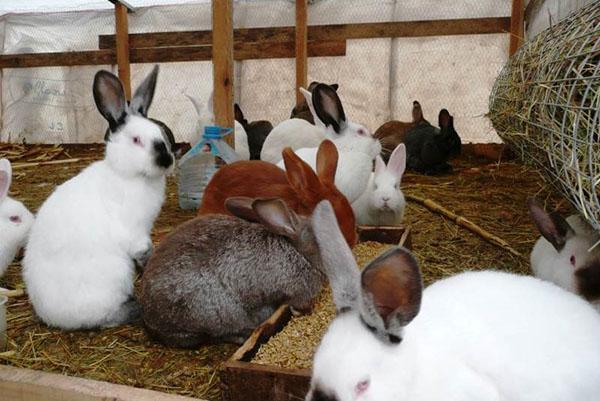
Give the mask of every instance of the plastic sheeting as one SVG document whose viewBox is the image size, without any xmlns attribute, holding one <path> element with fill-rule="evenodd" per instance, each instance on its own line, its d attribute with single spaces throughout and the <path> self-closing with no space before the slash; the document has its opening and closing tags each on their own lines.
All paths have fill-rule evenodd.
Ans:
<svg viewBox="0 0 600 401">
<path fill-rule="evenodd" d="M 464 142 L 499 142 L 486 117 L 488 96 L 496 76 L 507 59 L 508 34 L 356 40 L 349 40 L 346 57 L 309 58 L 309 80 L 340 83 L 339 91 L 350 119 L 364 124 L 373 130 L 390 119 L 409 120 L 412 100 L 417 99 L 423 106 L 426 118 L 435 123 L 439 109 L 446 107 L 455 117 L 455 124 Z M 101 141 L 106 125 L 97 112 L 92 98 L 91 85 L 94 73 L 101 68 L 116 69 L 109 66 L 17 69 L 2 70 L 0 116 L 2 120 L 0 140 L 16 142 L 74 143 Z M 53 13 L 8 14 L 0 18 L 0 42 L 4 53 L 23 53 L 98 49 L 98 35 L 114 33 L 114 17 L 112 9 Z M 511 0 L 319 0 L 309 5 L 309 25 L 321 24 L 509 16 Z M 266 119 L 277 123 L 288 117 L 294 102 L 294 60 L 249 60 L 236 64 L 235 85 L 237 99 L 249 120 Z M 150 115 L 166 122 L 173 130 L 178 140 L 194 140 L 198 135 L 193 132 L 195 111 L 185 94 L 207 99 L 212 89 L 212 66 L 210 62 L 162 63 L 157 91 Z M 130 33 L 144 32 L 211 29 L 211 11 L 209 2 L 139 8 L 129 17 Z M 287 0 L 235 1 L 234 22 L 235 28 L 294 25 L 294 3 Z M 150 64 L 132 64 L 133 87 L 152 69 Z"/>
</svg>

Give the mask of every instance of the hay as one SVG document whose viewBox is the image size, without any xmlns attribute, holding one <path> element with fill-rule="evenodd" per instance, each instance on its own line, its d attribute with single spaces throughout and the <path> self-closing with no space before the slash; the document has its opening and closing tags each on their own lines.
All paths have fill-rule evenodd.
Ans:
<svg viewBox="0 0 600 401">
<path fill-rule="evenodd" d="M 188 351 L 168 349 L 148 339 L 141 327 L 127 326 L 106 330 L 68 333 L 50 329 L 35 320 L 27 297 L 18 295 L 8 301 L 8 350 L 0 355 L 0 364 L 4 364 L 98 380 L 213 400 L 220 399 L 219 377 L 218 372 L 221 365 L 237 348 L 232 345 L 217 345 Z M 524 210 L 526 196 L 540 192 L 540 199 L 548 196 L 538 175 L 532 169 L 515 164 L 488 165 L 483 161 L 461 159 L 454 163 L 457 173 L 451 176 L 427 177 L 407 174 L 403 184 L 406 191 L 417 196 L 429 198 L 482 226 L 505 240 L 523 254 L 528 253 L 535 238 L 534 229 Z M 460 270 L 494 267 L 525 273 L 528 268 L 526 263 L 463 229 L 443 217 L 415 204 L 409 204 L 408 223 L 412 225 L 415 253 L 424 267 L 427 283 Z M 27 167 L 17 171 L 12 190 L 32 210 L 36 210 L 56 186 L 75 175 L 90 163 L 82 161 L 77 163 Z M 194 212 L 178 210 L 175 181 L 169 178 L 166 202 L 152 233 L 155 243 L 180 223 L 192 217 Z M 101 158 L 102 146 L 62 146 L 59 155 L 48 160 L 80 158 Z M 12 290 L 23 289 L 19 263 L 15 263 L 0 281 L 0 286 Z M 305 350 L 297 355 L 309 363 L 314 348 L 320 339 L 321 332 L 310 333 L 305 327 L 295 337 L 313 338 L 311 345 L 292 345 Z M 362 265 L 382 250 L 362 243 L 356 250 Z M 1 145 L 0 152 L 21 163 L 30 162 L 30 158 L 18 156 L 31 148 L 17 146 L 21 151 L 14 153 L 11 146 Z M 36 147 L 36 155 L 47 153 L 44 147 Z M 325 310 L 319 306 L 314 313 Z M 331 312 L 323 319 L 330 319 Z"/>
<path fill-rule="evenodd" d="M 458 173 L 450 176 L 430 177 L 407 174 L 403 183 L 404 192 L 414 198 L 429 198 L 455 213 L 463 216 L 504 240 L 521 255 L 529 255 L 538 234 L 529 217 L 526 207 L 526 198 L 535 194 L 541 199 L 553 202 L 558 201 L 558 197 L 548 192 L 541 177 L 535 170 L 521 165 L 510 163 L 495 165 L 484 165 L 460 160 L 454 164 Z M 421 266 L 426 285 L 445 277 L 467 270 L 495 269 L 529 275 L 529 261 L 456 224 L 453 220 L 431 211 L 418 203 L 409 202 L 405 221 L 411 226 L 413 250 Z M 316 307 L 312 314 L 293 318 L 283 330 L 261 347 L 252 362 L 288 368 L 311 368 L 314 351 L 335 313 L 330 290 L 326 288 L 320 296 Z M 361 267 L 387 248 L 381 244 L 365 243 L 353 248 L 358 263 Z M 567 214 L 566 204 L 558 202 L 561 211 Z"/>
<path fill-rule="evenodd" d="M 490 119 L 501 138 L 520 154 L 522 160 L 543 170 L 547 180 L 558 188 L 564 195 L 596 229 L 600 229 L 600 34 L 598 22 L 600 18 L 600 2 L 591 2 L 589 6 L 581 9 L 556 25 L 546 30 L 524 45 L 509 61 L 496 80 L 490 99 Z"/>
</svg>

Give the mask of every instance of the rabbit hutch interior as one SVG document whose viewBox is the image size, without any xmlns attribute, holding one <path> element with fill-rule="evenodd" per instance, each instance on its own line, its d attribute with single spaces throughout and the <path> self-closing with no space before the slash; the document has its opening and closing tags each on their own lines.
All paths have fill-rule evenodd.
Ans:
<svg viewBox="0 0 600 401">
<path fill-rule="evenodd" d="M 341 400 L 594 400 L 600 391 L 600 3 L 590 0 L 34 0 L 4 0 L 0 12 L 0 400 Z"/>
</svg>

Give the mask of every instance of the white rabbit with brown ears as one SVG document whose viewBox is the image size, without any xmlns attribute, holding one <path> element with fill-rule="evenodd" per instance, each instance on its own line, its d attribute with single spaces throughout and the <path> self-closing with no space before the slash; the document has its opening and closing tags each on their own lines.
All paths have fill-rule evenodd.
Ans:
<svg viewBox="0 0 600 401">
<path fill-rule="evenodd" d="M 399 247 L 393 248 L 375 259 L 360 273 L 351 252 L 340 233 L 330 208 L 316 210 L 314 218 L 321 222 L 314 232 L 323 260 L 323 269 L 330 282 L 338 314 L 322 340 L 315 355 L 307 401 L 516 401 L 596 401 L 600 392 L 600 317 L 590 305 L 582 299 L 554 285 L 535 278 L 493 271 L 467 272 L 437 282 L 423 290 L 420 270 L 416 260 L 408 250 Z"/>
</svg>

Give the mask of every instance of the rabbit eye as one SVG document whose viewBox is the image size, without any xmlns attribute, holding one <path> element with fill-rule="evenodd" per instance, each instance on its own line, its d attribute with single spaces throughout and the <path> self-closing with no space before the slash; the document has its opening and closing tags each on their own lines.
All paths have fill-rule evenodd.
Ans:
<svg viewBox="0 0 600 401">
<path fill-rule="evenodd" d="M 377 190 L 378 188 L 377 184 L 374 184 L 374 190 Z"/>
<path fill-rule="evenodd" d="M 355 388 L 356 395 L 360 395 L 364 393 L 364 392 L 368 390 L 369 386 L 370 383 L 368 379 L 367 380 L 363 380 L 358 383 L 357 384 Z"/>
<path fill-rule="evenodd" d="M 365 130 L 361 128 L 362 129 L 358 129 L 358 134 L 363 136 L 367 134 L 366 133 Z"/>
<path fill-rule="evenodd" d="M 575 266 L 576 262 L 576 257 L 573 255 L 571 255 L 570 260 L 571 265 L 574 266 Z"/>
<path fill-rule="evenodd" d="M 139 136 L 134 136 L 133 139 L 132 138 L 134 144 L 141 146 L 142 144 L 141 140 Z"/>
<path fill-rule="evenodd" d="M 21 223 L 21 217 L 16 215 L 12 216 L 10 216 L 9 220 L 14 223 Z"/>
</svg>

